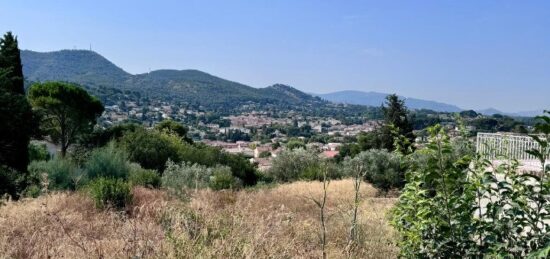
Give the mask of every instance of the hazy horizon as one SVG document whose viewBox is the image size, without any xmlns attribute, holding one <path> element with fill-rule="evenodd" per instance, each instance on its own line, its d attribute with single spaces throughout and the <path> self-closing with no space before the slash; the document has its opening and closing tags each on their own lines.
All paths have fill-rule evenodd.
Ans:
<svg viewBox="0 0 550 259">
<path fill-rule="evenodd" d="M 21 48 L 41 52 L 75 48 L 92 49 L 129 73 L 135 74 L 160 69 L 197 69 L 222 78 L 256 87 L 263 87 L 276 83 L 284 83 L 310 93 L 325 93 L 343 90 L 356 90 L 368 92 L 396 93 L 403 96 L 452 104 L 465 109 L 495 108 L 507 112 L 527 111 L 548 108 L 550 92 L 550 74 L 546 71 L 550 64 L 550 36 L 547 32 L 550 22 L 550 3 L 533 1 L 529 3 L 494 1 L 480 3 L 475 1 L 407 3 L 352 2 L 280 1 L 276 2 L 214 1 L 158 1 L 154 2 L 134 1 L 109 2 L 105 1 L 84 1 L 76 5 L 69 1 L 44 2 L 40 1 L 4 3 L 0 13 L 0 34 L 11 30 L 18 36 Z"/>
</svg>

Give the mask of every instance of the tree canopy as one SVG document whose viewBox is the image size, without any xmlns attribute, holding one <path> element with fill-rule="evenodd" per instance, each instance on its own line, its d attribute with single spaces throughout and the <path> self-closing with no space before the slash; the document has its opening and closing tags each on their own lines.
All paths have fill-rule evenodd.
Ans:
<svg viewBox="0 0 550 259">
<path fill-rule="evenodd" d="M 100 101 L 96 98 L 90 95 L 83 89 L 75 84 L 60 82 L 48 82 L 44 83 L 36 83 L 30 87 L 28 97 L 34 109 L 40 114 L 42 121 L 41 125 L 43 133 L 51 138 L 52 141 L 58 143 L 61 147 L 61 155 L 65 156 L 68 147 L 76 141 L 78 137 L 85 133 L 90 132 L 95 124 L 97 119 L 102 113 L 104 109 Z"/>
</svg>

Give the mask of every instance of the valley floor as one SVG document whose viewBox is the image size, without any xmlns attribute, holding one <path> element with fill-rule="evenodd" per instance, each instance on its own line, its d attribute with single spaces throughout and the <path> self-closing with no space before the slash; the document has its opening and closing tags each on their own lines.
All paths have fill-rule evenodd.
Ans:
<svg viewBox="0 0 550 259">
<path fill-rule="evenodd" d="M 139 188 L 133 189 L 134 203 L 126 212 L 100 211 L 95 209 L 91 199 L 80 193 L 55 193 L 17 202 L 7 202 L 0 207 L 0 257 L 15 258 L 242 258 L 321 258 L 318 208 L 310 198 L 319 199 L 322 195 L 322 185 L 318 182 L 297 182 L 276 186 L 235 192 L 203 190 L 191 194 L 185 202 L 169 197 L 164 191 Z M 331 181 L 329 188 L 327 210 L 329 217 L 327 222 L 328 258 L 342 258 L 348 255 L 354 258 L 395 258 L 398 252 L 392 228 L 388 225 L 387 212 L 397 200 L 390 198 L 375 198 L 376 189 L 363 183 L 359 219 L 361 235 L 357 246 L 348 246 L 348 239 L 354 193 L 352 180 Z"/>
</svg>

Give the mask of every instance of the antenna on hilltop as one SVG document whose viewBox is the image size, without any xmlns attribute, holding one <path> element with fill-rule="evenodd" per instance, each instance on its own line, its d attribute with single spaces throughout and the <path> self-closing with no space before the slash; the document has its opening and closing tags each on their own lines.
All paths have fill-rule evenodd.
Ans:
<svg viewBox="0 0 550 259">
<path fill-rule="evenodd" d="M 92 50 L 92 46 L 90 42 L 89 49 L 91 52 Z"/>
</svg>

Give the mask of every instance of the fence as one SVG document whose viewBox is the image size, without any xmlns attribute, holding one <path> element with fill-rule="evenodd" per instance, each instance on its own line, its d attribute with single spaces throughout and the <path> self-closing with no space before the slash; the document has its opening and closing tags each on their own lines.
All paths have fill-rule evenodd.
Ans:
<svg viewBox="0 0 550 259">
<path fill-rule="evenodd" d="M 532 149 L 540 149 L 540 145 L 529 136 L 494 133 L 478 133 L 477 136 L 476 147 L 476 151 L 488 159 L 496 159 L 503 156 L 511 159 L 522 160 L 536 160 L 536 158 L 524 151 Z"/>
</svg>

